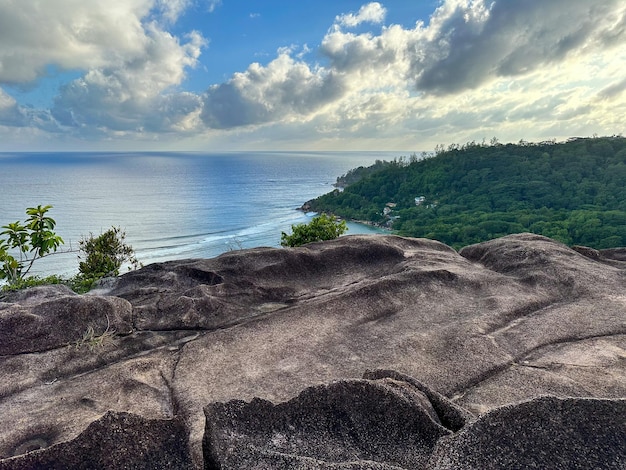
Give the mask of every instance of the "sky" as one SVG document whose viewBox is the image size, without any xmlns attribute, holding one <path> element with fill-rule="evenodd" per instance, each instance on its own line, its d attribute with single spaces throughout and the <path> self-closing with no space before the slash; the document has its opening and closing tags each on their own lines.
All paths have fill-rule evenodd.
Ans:
<svg viewBox="0 0 626 470">
<path fill-rule="evenodd" d="M 353 150 L 418 151 L 434 149 L 435 145 L 497 139 L 502 142 L 557 140 L 596 135 L 622 135 L 626 128 L 626 2 L 620 0 L 389 0 L 378 2 L 333 0 L 0 0 L 0 152 L 52 150 L 216 150 Z"/>
</svg>

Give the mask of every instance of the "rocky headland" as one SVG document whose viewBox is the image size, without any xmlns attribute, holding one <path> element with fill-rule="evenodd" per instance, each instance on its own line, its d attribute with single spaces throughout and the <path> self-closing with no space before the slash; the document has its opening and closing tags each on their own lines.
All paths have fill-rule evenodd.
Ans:
<svg viewBox="0 0 626 470">
<path fill-rule="evenodd" d="M 124 275 L 88 295 L 76 295 L 64 287 L 46 286 L 6 295 L 0 302 L 0 469 L 78 468 L 347 469 L 622 468 L 626 467 L 626 249 L 598 251 L 583 247 L 571 248 L 541 236 L 521 233 L 456 250 L 435 241 L 386 235 L 352 236 L 292 249 L 261 248 L 229 252 L 212 259 L 183 260 L 150 265 Z"/>
</svg>

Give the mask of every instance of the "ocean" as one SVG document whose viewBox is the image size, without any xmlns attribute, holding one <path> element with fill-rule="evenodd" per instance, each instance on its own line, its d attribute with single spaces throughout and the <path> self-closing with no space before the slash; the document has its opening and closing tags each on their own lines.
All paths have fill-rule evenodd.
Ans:
<svg viewBox="0 0 626 470">
<path fill-rule="evenodd" d="M 296 210 L 306 201 L 333 190 L 335 179 L 354 167 L 372 165 L 376 159 L 392 159 L 403 155 L 397 152 L 280 152 L 217 153 L 143 152 L 139 153 L 0 153 L 0 186 L 2 197 L 0 208 L 0 225 L 26 219 L 25 208 L 40 205 L 52 205 L 49 215 L 57 221 L 55 232 L 66 241 L 58 253 L 37 261 L 30 274 L 42 275 L 57 274 L 68 277 L 78 273 L 77 242 L 88 234 L 98 235 L 113 226 L 120 226 L 126 233 L 126 242 L 134 248 L 138 259 L 142 264 L 189 258 L 211 258 L 230 250 L 263 246 L 279 248 L 281 231 L 289 232 L 292 224 L 307 223 L 314 215 Z M 376 228 L 350 222 L 348 234 L 381 232 Z"/>
</svg>

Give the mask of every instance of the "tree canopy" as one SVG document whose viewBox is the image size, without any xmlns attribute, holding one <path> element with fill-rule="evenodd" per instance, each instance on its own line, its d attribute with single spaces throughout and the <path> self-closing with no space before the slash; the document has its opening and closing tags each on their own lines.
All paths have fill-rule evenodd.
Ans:
<svg viewBox="0 0 626 470">
<path fill-rule="evenodd" d="M 553 238 L 570 245 L 580 244 L 600 249 L 626 245 L 626 139 L 621 137 L 595 137 L 591 138 L 574 138 L 562 143 L 551 141 L 536 143 L 500 144 L 494 139 L 488 144 L 471 143 L 437 148 L 435 153 L 416 158 L 394 160 L 370 172 L 355 182 L 309 202 L 311 210 L 329 212 L 347 219 L 362 220 L 389 226 L 402 235 L 436 239 L 456 248 L 513 233 L 532 232 Z"/>
</svg>

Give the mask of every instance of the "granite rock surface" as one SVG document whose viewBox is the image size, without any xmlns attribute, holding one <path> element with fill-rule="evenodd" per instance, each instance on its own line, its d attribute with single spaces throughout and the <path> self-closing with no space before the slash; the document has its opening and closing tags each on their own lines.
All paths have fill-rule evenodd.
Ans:
<svg viewBox="0 0 626 470">
<path fill-rule="evenodd" d="M 440 426 L 455 435 L 468 427 L 467 416 L 486 417 L 493 410 L 546 395 L 614 400 L 626 397 L 626 263 L 622 250 L 602 251 L 568 247 L 541 236 L 520 233 L 456 251 L 436 241 L 390 236 L 350 236 L 293 249 L 260 248 L 226 253 L 216 258 L 158 263 L 119 277 L 107 287 L 81 297 L 59 287 L 36 289 L 0 299 L 0 421 L 0 459 L 4 462 L 38 449 L 51 449 L 74 440 L 108 413 L 127 413 L 155 422 L 176 420 L 183 427 L 191 460 L 197 469 L 204 466 L 205 407 L 237 400 L 279 407 L 312 386 L 327 390 L 336 380 L 354 387 L 365 382 L 390 397 L 396 397 L 382 381 L 400 381 L 411 396 L 429 396 L 430 408 L 452 413 L 450 403 L 458 408 L 450 422 Z M 399 377 L 363 376 L 363 370 L 396 370 Z M 380 461 L 371 465 L 397 465 Z"/>
</svg>

